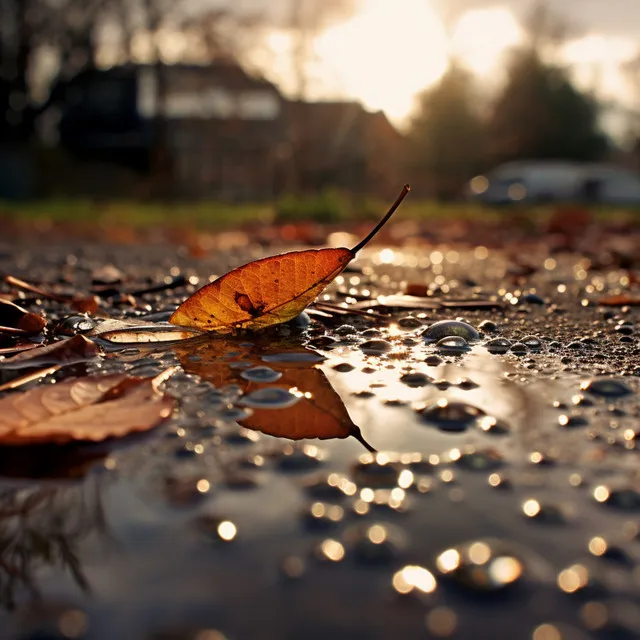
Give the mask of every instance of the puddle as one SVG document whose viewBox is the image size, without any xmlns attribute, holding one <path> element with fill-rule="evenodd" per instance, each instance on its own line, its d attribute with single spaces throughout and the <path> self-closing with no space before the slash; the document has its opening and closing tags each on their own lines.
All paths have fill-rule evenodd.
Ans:
<svg viewBox="0 0 640 640">
<path fill-rule="evenodd" d="M 568 347 L 588 332 L 548 317 L 543 309 L 527 315 L 470 307 L 463 322 L 448 310 L 407 316 L 406 308 L 385 321 L 357 317 L 338 327 L 314 323 L 308 331 L 257 338 L 175 341 L 164 326 L 156 338 L 169 343 L 124 345 L 83 366 L 88 373 L 125 371 L 152 376 L 170 365 L 181 368 L 166 384 L 167 392 L 179 399 L 180 409 L 169 425 L 143 438 L 111 448 L 0 450 L 0 638 L 274 638 L 529 637 L 545 625 L 567 638 L 609 637 L 617 628 L 632 638 L 640 635 L 638 577 L 640 569 L 640 490 L 635 443 L 640 413 L 638 378 L 616 372 L 615 344 L 598 348 L 598 359 L 587 341 Z M 357 290 L 344 277 L 333 295 Z"/>
</svg>

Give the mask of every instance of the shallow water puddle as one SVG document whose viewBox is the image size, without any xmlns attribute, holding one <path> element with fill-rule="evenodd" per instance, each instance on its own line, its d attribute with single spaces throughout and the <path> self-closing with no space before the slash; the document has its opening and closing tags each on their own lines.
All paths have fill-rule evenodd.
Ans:
<svg viewBox="0 0 640 640">
<path fill-rule="evenodd" d="M 151 376 L 172 365 L 180 369 L 164 386 L 181 404 L 171 424 L 145 436 L 99 447 L 0 451 L 0 638 L 191 638 L 200 640 L 246 638 L 547 638 L 636 637 L 640 634 L 638 578 L 640 574 L 640 485 L 635 444 L 640 414 L 638 379 L 630 375 L 596 376 L 616 371 L 618 345 L 596 349 L 560 316 L 512 314 L 498 332 L 495 314 L 474 309 L 464 323 L 452 317 L 392 316 L 390 320 L 356 317 L 327 329 L 317 324 L 260 338 L 187 340 L 169 344 L 118 344 L 104 357 L 82 364 L 83 371 Z M 617 318 L 610 330 L 628 337 L 627 325 Z M 354 295 L 355 280 L 344 277 L 345 295 Z M 623 352 L 625 372 L 633 366 L 632 352 Z M 602 333 L 610 327 L 596 319 Z"/>
</svg>

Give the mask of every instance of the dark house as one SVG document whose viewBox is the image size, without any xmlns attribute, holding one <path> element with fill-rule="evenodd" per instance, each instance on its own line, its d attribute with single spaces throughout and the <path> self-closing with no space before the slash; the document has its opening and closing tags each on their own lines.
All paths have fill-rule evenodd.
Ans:
<svg viewBox="0 0 640 640">
<path fill-rule="evenodd" d="M 301 188 L 314 191 L 328 185 L 356 192 L 386 196 L 402 182 L 402 169 L 401 164 L 405 142 L 404 138 L 390 122 L 382 111 L 372 112 L 365 110 L 361 103 L 350 101 L 326 102 L 289 102 L 288 109 L 291 135 Z"/>
<path fill-rule="evenodd" d="M 330 185 L 354 192 L 387 195 L 402 182 L 400 162 L 405 141 L 382 112 L 370 113 L 358 102 L 287 102 L 273 84 L 249 74 L 234 62 L 218 62 L 207 66 L 187 65 L 131 65 L 102 70 L 88 70 L 55 88 L 48 104 L 60 110 L 59 135 L 61 146 L 87 166 L 96 161 L 102 167 L 92 181 L 82 180 L 92 193 L 97 183 L 107 195 L 131 196 L 131 180 L 114 187 L 104 181 L 120 167 L 127 167 L 142 176 L 153 177 L 159 148 L 168 156 L 170 191 L 174 196 L 231 200 L 267 200 L 290 188 L 314 192 Z"/>
<path fill-rule="evenodd" d="M 205 66 L 191 65 L 167 65 L 160 68 L 146 65 L 131 65 L 102 70 L 87 70 L 55 89 L 50 102 L 58 105 L 61 111 L 59 128 L 60 144 L 75 155 L 90 160 L 111 161 L 148 174 L 152 164 L 152 155 L 157 149 L 158 122 L 162 122 L 166 150 L 171 158 L 173 194 L 184 197 L 212 197 L 235 200 L 271 198 L 276 185 L 282 145 L 286 143 L 287 133 L 282 96 L 273 84 L 249 75 L 235 64 L 221 62 Z"/>
</svg>

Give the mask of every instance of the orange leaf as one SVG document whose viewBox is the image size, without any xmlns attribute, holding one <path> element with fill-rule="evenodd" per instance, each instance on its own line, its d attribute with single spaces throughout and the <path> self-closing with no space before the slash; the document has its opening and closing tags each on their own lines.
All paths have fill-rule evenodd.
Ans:
<svg viewBox="0 0 640 640">
<path fill-rule="evenodd" d="M 169 321 L 175 324 L 224 333 L 242 329 L 261 329 L 268 326 L 285 322 L 299 315 L 346 266 L 355 256 L 349 249 L 325 249 L 294 252 L 255 261 L 232 271 L 196 292 L 174 312 Z"/>
<path fill-rule="evenodd" d="M 320 294 L 382 227 L 395 211 L 409 191 L 409 186 L 405 187 L 385 216 L 365 239 L 352 249 L 337 248 L 291 252 L 258 260 L 233 270 L 199 290 L 184 302 L 171 316 L 170 323 L 223 333 L 229 333 L 241 330 L 257 330 L 293 319 Z"/>
<path fill-rule="evenodd" d="M 170 416 L 175 404 L 175 400 L 159 391 L 158 386 L 172 371 L 168 370 L 155 378 L 129 377 L 123 374 L 72 379 L 52 385 L 45 385 L 20 393 L 12 394 L 0 399 L 0 445 L 25 445 L 51 443 L 61 444 L 76 441 L 98 441 L 152 429 Z"/>
<path fill-rule="evenodd" d="M 67 364 L 89 360 L 100 353 L 100 348 L 92 341 L 81 335 L 77 335 L 47 345 L 28 350 L 24 350 L 12 356 L 0 361 L 0 368 L 21 368 L 38 366 L 53 363 L 63 363 Z"/>
</svg>

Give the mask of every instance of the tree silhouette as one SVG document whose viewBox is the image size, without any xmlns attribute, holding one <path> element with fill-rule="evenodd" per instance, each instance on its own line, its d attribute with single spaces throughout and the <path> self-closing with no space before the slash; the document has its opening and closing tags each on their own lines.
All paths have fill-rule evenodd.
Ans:
<svg viewBox="0 0 640 640">
<path fill-rule="evenodd" d="M 409 133 L 412 171 L 420 176 L 416 184 L 426 184 L 433 195 L 444 199 L 459 196 L 464 183 L 481 168 L 483 157 L 483 123 L 479 112 L 476 92 L 470 74 L 455 62 L 436 85 L 420 95 L 417 112 L 412 121 Z"/>
<path fill-rule="evenodd" d="M 525 48 L 515 53 L 507 71 L 507 80 L 494 105 L 488 126 L 489 154 L 493 162 L 501 162 L 523 158 L 536 159 L 598 160 L 607 151 L 607 139 L 598 127 L 598 105 L 591 97 L 579 91 L 572 83 L 565 69 L 546 64 L 534 48 Z"/>
</svg>

